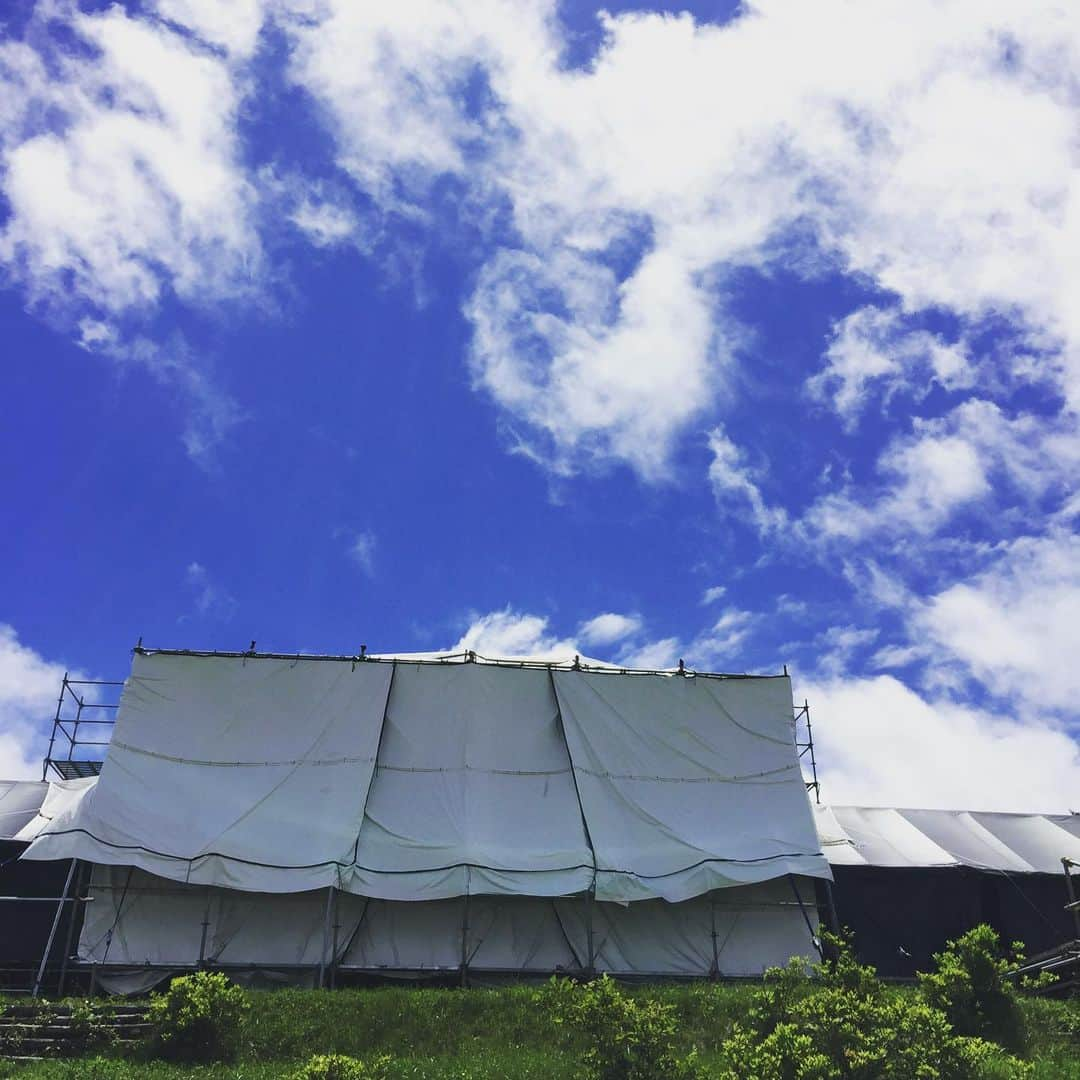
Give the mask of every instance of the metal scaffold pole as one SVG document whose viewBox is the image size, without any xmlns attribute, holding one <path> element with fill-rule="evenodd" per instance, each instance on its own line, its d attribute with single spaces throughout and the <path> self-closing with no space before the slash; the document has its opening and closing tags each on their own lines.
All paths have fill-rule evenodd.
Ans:
<svg viewBox="0 0 1080 1080">
<path fill-rule="evenodd" d="M 78 861 L 72 858 L 61 898 L 58 902 L 56 911 L 37 973 L 32 991 L 32 997 L 38 998 L 46 971 L 47 964 L 68 898 Z"/>
</svg>

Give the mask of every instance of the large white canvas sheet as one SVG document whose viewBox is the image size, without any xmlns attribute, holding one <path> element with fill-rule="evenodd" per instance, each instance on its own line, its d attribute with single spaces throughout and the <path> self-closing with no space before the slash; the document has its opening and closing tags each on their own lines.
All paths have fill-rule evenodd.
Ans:
<svg viewBox="0 0 1080 1080">
<path fill-rule="evenodd" d="M 732 679 L 457 663 L 367 662 L 139 653 L 123 695 L 112 744 L 98 782 L 65 793 L 25 856 L 36 859 L 78 858 L 98 864 L 129 865 L 172 880 L 254 892 L 302 892 L 332 885 L 345 892 L 388 900 L 431 901 L 465 895 L 564 896 L 594 890 L 598 901 L 683 900 L 715 889 L 797 874 L 827 877 L 794 747 L 790 684 L 786 678 Z"/>
<path fill-rule="evenodd" d="M 962 866 L 1011 873 L 1062 874 L 1062 857 L 1080 862 L 1080 815 L 1052 815 L 944 810 L 899 809 L 844 806 L 818 806 L 815 815 L 823 848 L 831 864 L 888 867 L 936 867 Z"/>
<path fill-rule="evenodd" d="M 199 963 L 246 966 L 290 972 L 297 981 L 311 981 L 311 970 L 334 960 L 341 969 L 372 972 L 437 974 L 460 971 L 463 959 L 471 972 L 540 973 L 581 971 L 589 965 L 587 922 L 592 914 L 594 970 L 629 975 L 755 975 L 795 955 L 812 957 L 814 948 L 806 918 L 816 925 L 812 883 L 797 882 L 807 911 L 804 915 L 787 880 L 735 888 L 677 905 L 658 900 L 634 904 L 591 903 L 585 898 L 488 896 L 412 902 L 373 900 L 336 892 L 327 920 L 327 890 L 284 895 L 244 893 L 179 884 L 126 868 L 95 866 L 79 949 L 79 959 L 113 969 L 146 967 L 183 969 Z"/>
<path fill-rule="evenodd" d="M 828 877 L 795 752 L 790 684 L 786 676 L 772 679 L 683 678 L 660 675 L 613 677 L 607 674 L 558 671 L 553 674 L 584 813 L 597 859 L 596 898 L 623 901 L 661 897 L 674 903 L 713 889 L 775 878 L 790 873 Z"/>
<path fill-rule="evenodd" d="M 161 875 L 187 881 L 266 891 L 300 891 L 336 883 L 340 866 L 350 864 L 376 759 L 378 736 L 392 668 L 388 665 L 340 664 L 308 660 L 280 661 L 137 654 L 125 686 L 113 736 L 99 780 L 69 811 L 57 815 L 28 850 L 26 858 L 79 858 L 98 863 L 134 865 Z"/>
<path fill-rule="evenodd" d="M 547 670 L 511 670 L 485 665 L 423 665 L 397 664 L 381 740 L 378 764 L 353 866 L 342 886 L 357 892 L 389 899 L 432 899 L 475 893 L 564 895 L 589 888 L 593 863 L 575 793 L 568 752 L 558 729 L 558 710 Z"/>
</svg>

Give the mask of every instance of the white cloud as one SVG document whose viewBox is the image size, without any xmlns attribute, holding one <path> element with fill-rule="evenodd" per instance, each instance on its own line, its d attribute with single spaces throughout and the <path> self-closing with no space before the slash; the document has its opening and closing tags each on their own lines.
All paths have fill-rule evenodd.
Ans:
<svg viewBox="0 0 1080 1080">
<path fill-rule="evenodd" d="M 237 600 L 226 590 L 213 580 L 204 566 L 196 561 L 192 561 L 187 567 L 185 573 L 185 581 L 193 593 L 195 610 L 199 616 L 225 622 L 229 621 L 234 615 L 239 605 Z M 185 621 L 191 616 L 181 616 L 180 621 Z"/>
<path fill-rule="evenodd" d="M 252 213 L 256 196 L 240 161 L 236 123 L 240 96 L 225 62 L 157 23 L 127 15 L 118 5 L 96 14 L 68 13 L 67 26 L 95 55 L 54 52 L 48 72 L 41 57 L 20 41 L 0 45 L 0 76 L 5 96 L 15 104 L 2 114 L 3 185 L 11 213 L 0 235 L 0 259 L 34 302 L 61 313 L 87 303 L 106 317 L 154 307 L 168 289 L 187 301 L 201 302 L 248 295 L 262 255 Z M 41 116 L 51 116 L 49 129 L 41 129 Z"/>
<path fill-rule="evenodd" d="M 710 398 L 709 347 L 713 337 L 709 297 L 694 281 L 684 260 L 670 252 L 656 250 L 646 255 L 634 277 L 620 283 L 611 269 L 571 251 L 556 251 L 547 256 L 505 250 L 488 263 L 466 311 L 473 325 L 472 362 L 479 383 L 505 408 L 550 435 L 549 464 L 558 471 L 568 471 L 576 462 L 614 458 L 630 462 L 647 479 L 663 478 L 676 435 Z"/>
<path fill-rule="evenodd" d="M 352 211 L 345 207 L 329 202 L 318 202 L 305 198 L 290 216 L 290 220 L 318 247 L 331 247 L 356 237 L 359 229 L 358 219 Z"/>
<path fill-rule="evenodd" d="M 619 663 L 625 667 L 656 671 L 672 668 L 679 664 L 681 643 L 677 637 L 667 637 L 646 643 L 620 656 Z"/>
<path fill-rule="evenodd" d="M 176 392 L 190 414 L 183 438 L 190 457 L 202 466 L 212 466 L 215 447 L 240 418 L 240 410 L 176 334 L 151 336 L 146 328 L 164 300 L 173 296 L 195 307 L 256 298 L 264 268 L 257 223 L 258 196 L 242 162 L 237 123 L 242 93 L 226 60 L 158 21 L 126 14 L 119 5 L 94 14 L 45 4 L 31 20 L 28 41 L 0 43 L 0 188 L 10 213 L 0 230 L 0 266 L 9 281 L 21 285 L 32 307 L 74 333 L 79 344 L 125 368 L 139 367 Z M 60 22 L 78 45 L 61 47 L 46 20 Z M 178 2 L 161 5 L 176 19 L 181 8 L 209 11 L 209 4 Z"/>
<path fill-rule="evenodd" d="M 879 632 L 875 627 L 832 626 L 819 636 L 815 644 L 819 651 L 816 669 L 820 674 L 836 677 L 846 674 L 856 653 L 873 643 L 877 637 Z"/>
<path fill-rule="evenodd" d="M 324 16 L 297 26 L 293 76 L 322 102 L 338 140 L 340 161 L 361 186 L 394 212 L 439 174 L 453 173 L 470 185 L 468 208 L 479 216 L 508 204 L 518 237 L 484 267 L 471 303 L 476 377 L 502 407 L 533 429 L 543 459 L 562 472 L 603 458 L 627 461 L 647 478 L 663 478 L 671 448 L 724 383 L 738 333 L 722 304 L 726 270 L 783 258 L 790 264 L 839 268 L 896 295 L 899 311 L 944 308 L 969 321 L 999 313 L 1036 330 L 1057 354 L 1050 364 L 1075 392 L 1080 318 L 1071 302 L 1078 284 L 1069 259 L 1079 221 L 1073 77 L 1080 51 L 1075 6 L 1054 0 L 1019 9 L 1005 0 L 892 1 L 863 8 L 838 0 L 807 6 L 784 0 L 758 0 L 725 26 L 696 25 L 689 16 L 636 13 L 603 16 L 605 42 L 586 71 L 561 66 L 551 4 L 416 3 L 374 11 L 343 2 L 326 4 Z M 935 377 L 959 386 L 979 359 L 924 340 Z M 834 370 L 854 407 L 863 381 L 895 361 L 878 355 Z M 794 252 L 785 235 L 796 221 L 817 249 Z"/>
<path fill-rule="evenodd" d="M 947 697 L 923 698 L 890 675 L 869 678 L 844 677 L 800 684 L 799 695 L 810 698 L 822 798 L 826 803 L 985 810 L 1064 812 L 1080 808 L 1080 747 L 1065 730 L 1039 716 L 1005 717 L 960 704 Z"/>
<path fill-rule="evenodd" d="M 158 15 L 189 30 L 208 43 L 218 46 L 237 57 L 247 57 L 254 52 L 264 16 L 262 0 L 156 0 L 154 7 Z"/>
<path fill-rule="evenodd" d="M 745 460 L 745 455 L 725 434 L 722 429 L 716 428 L 709 434 L 709 448 L 712 454 L 712 461 L 709 468 L 709 481 L 719 504 L 748 517 L 759 533 L 765 535 L 781 529 L 787 524 L 787 513 L 782 507 L 770 505 L 766 500 Z"/>
<path fill-rule="evenodd" d="M 702 595 L 701 604 L 706 606 L 716 602 L 724 596 L 726 592 L 726 586 L 713 586 L 706 589 Z"/>
<path fill-rule="evenodd" d="M 450 651 L 455 652 L 471 650 L 493 658 L 528 657 L 545 660 L 568 660 L 580 652 L 575 641 L 568 639 L 560 639 L 549 631 L 549 620 L 545 617 L 515 611 L 509 606 L 504 609 L 474 616 L 466 631 Z"/>
<path fill-rule="evenodd" d="M 21 642 L 13 626 L 0 623 L 0 777 L 7 779 L 33 778 L 40 779 L 42 761 L 46 752 L 50 722 L 55 712 L 58 694 L 65 671 L 64 664 L 47 660 L 31 648 Z M 86 677 L 72 671 L 73 678 Z"/>
<path fill-rule="evenodd" d="M 727 608 L 712 625 L 689 642 L 685 648 L 685 657 L 687 664 L 700 669 L 717 671 L 746 670 L 746 665 L 741 660 L 742 645 L 754 628 L 759 618 L 753 613 L 735 608 Z"/>
<path fill-rule="evenodd" d="M 963 343 L 952 344 L 929 332 L 904 330 L 902 312 L 869 306 L 858 309 L 838 323 L 825 354 L 826 367 L 807 383 L 808 390 L 816 397 L 829 400 L 851 428 L 864 407 L 870 387 L 876 383 L 884 386 L 887 393 L 903 386 L 921 397 L 929 388 L 928 377 L 951 389 L 970 385 L 973 377 L 970 358 Z"/>
<path fill-rule="evenodd" d="M 682 659 L 688 668 L 706 671 L 744 671 L 748 667 L 743 658 L 743 645 L 758 623 L 758 617 L 750 612 L 730 607 L 723 611 L 715 621 L 688 640 L 673 636 L 658 639 L 630 647 L 619 656 L 618 662 L 625 666 L 661 670 L 675 667 Z"/>
<path fill-rule="evenodd" d="M 1080 667 L 1076 660 L 1080 646 L 1080 537 L 1060 531 L 1045 537 L 1021 538 L 1007 545 L 986 570 L 933 596 L 912 618 L 912 635 L 929 638 L 945 655 L 959 661 L 990 690 L 1032 709 L 1059 710 L 1064 715 L 1075 715 L 1080 695 Z"/>
<path fill-rule="evenodd" d="M 637 633 L 642 629 L 643 623 L 639 616 L 614 613 L 603 613 L 592 618 L 579 627 L 578 635 L 587 646 L 604 646 L 613 644 Z"/>
<path fill-rule="evenodd" d="M 377 541 L 375 535 L 370 531 L 362 531 L 350 535 L 347 551 L 350 558 L 369 578 L 375 575 L 375 554 Z"/>
<path fill-rule="evenodd" d="M 468 304 L 474 378 L 516 423 L 512 437 L 558 473 L 618 460 L 652 481 L 669 478 L 672 452 L 687 429 L 734 398 L 746 340 L 727 303 L 736 272 L 746 267 L 842 271 L 895 296 L 889 309 L 866 308 L 842 322 L 815 387 L 851 418 L 872 384 L 933 377 L 955 390 L 975 383 L 979 366 L 1001 362 L 906 327 L 915 313 L 940 308 L 967 326 L 993 315 L 1038 341 L 1043 359 L 1014 367 L 1030 380 L 1056 379 L 1074 404 L 1080 401 L 1080 281 L 1071 255 L 1080 231 L 1074 72 L 1080 62 L 1080 16 L 1066 0 L 1044 0 L 1020 9 L 1008 0 L 890 0 L 863 9 L 844 0 L 754 0 L 723 27 L 658 13 L 601 14 L 603 41 L 587 69 L 567 68 L 554 0 L 409 0 L 393 5 L 259 0 L 157 0 L 158 20 L 112 8 L 96 13 L 49 9 L 98 55 L 44 54 L 45 32 L 1 47 L 3 186 L 12 213 L 0 240 L 0 258 L 39 306 L 91 305 L 98 317 L 151 308 L 170 292 L 193 305 L 255 295 L 266 274 L 259 210 L 273 180 L 245 168 L 238 123 L 261 27 L 269 16 L 286 35 L 289 77 L 311 97 L 335 140 L 337 163 L 382 215 L 430 226 L 424 200 L 436 178 L 459 180 L 458 210 L 500 249 L 487 255 Z M 314 194 L 286 215 L 318 246 L 366 233 L 347 201 L 324 199 Z M 719 488 L 745 501 L 757 489 L 744 461 L 723 449 Z M 747 502 L 760 529 L 778 527 L 774 507 Z"/>
<path fill-rule="evenodd" d="M 799 526 L 804 538 L 818 537 L 856 541 L 876 533 L 931 535 L 941 529 L 958 511 L 973 507 L 992 509 L 1001 503 L 1023 506 L 1047 495 L 1059 502 L 1067 497 L 1080 462 L 1080 436 L 1072 418 L 1050 419 L 1028 413 L 1009 418 L 995 403 L 972 398 L 938 419 L 914 421 L 914 433 L 893 439 L 878 459 L 878 470 L 885 480 L 877 488 L 853 487 L 823 496 L 810 506 Z"/>
</svg>

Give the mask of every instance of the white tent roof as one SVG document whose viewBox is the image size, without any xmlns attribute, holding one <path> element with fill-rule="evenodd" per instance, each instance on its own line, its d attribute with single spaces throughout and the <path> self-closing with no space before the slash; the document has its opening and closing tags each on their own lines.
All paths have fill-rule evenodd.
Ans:
<svg viewBox="0 0 1080 1080">
<path fill-rule="evenodd" d="M 21 831 L 38 816 L 38 811 L 49 789 L 49 783 L 26 780 L 0 780 L 0 840 L 9 840 L 18 839 Z"/>
<path fill-rule="evenodd" d="M 841 806 L 817 806 L 816 811 L 817 826 L 824 853 L 832 866 L 918 867 L 961 866 L 1020 873 L 1061 873 L 1063 856 L 1080 862 L 1080 815 L 1053 815 Z"/>
<path fill-rule="evenodd" d="M 50 816 L 25 856 L 38 859 L 79 858 L 100 864 L 133 865 L 165 878 L 252 891 L 295 892 L 332 885 L 349 892 L 389 899 L 436 899 L 474 893 L 557 896 L 590 889 L 602 900 L 685 899 L 714 889 L 795 874 L 828 877 L 793 744 L 792 694 L 788 677 L 727 677 L 629 672 L 581 663 L 489 663 L 471 658 L 317 658 L 139 652 L 125 687 L 109 751 L 98 783 L 63 789 L 71 803 Z"/>
<path fill-rule="evenodd" d="M 961 866 L 1018 873 L 1060 873 L 1062 856 L 1080 862 L 1080 814 L 1057 815 L 821 805 L 813 808 L 821 848 L 831 866 L 922 867 L 946 867 Z M 63 781 L 0 781 L 0 838 L 29 842 L 45 829 L 57 815 L 69 813 L 98 778 Z"/>
</svg>

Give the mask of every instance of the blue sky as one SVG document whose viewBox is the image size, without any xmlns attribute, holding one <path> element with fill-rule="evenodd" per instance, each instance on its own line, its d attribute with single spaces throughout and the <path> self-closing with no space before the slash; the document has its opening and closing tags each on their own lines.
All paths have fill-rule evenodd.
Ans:
<svg viewBox="0 0 1080 1080">
<path fill-rule="evenodd" d="M 585 654 L 631 664 L 772 672 L 786 663 L 814 709 L 829 800 L 1053 811 L 1080 807 L 1078 727 L 1080 381 L 1078 129 L 1080 18 L 1071 4 L 841 2 L 607 6 L 523 0 L 358 5 L 332 0 L 162 0 L 144 5 L 11 4 L 0 45 L 0 245 L 5 555 L 0 571 L 0 774 L 31 772 L 60 672 L 122 678 L 132 644 L 336 652 L 434 650 L 466 645 L 491 653 Z"/>
</svg>

